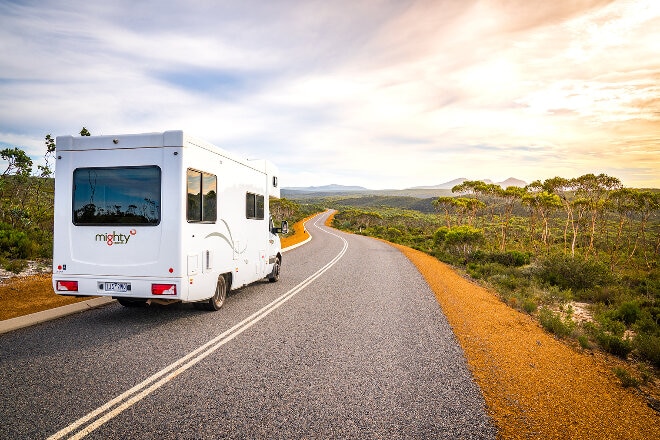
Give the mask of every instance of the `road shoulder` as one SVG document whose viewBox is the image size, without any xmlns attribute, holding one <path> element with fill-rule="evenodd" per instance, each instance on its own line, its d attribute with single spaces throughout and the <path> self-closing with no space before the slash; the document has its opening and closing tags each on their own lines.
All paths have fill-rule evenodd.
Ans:
<svg viewBox="0 0 660 440">
<path fill-rule="evenodd" d="M 578 352 L 547 333 L 530 317 L 505 305 L 493 293 L 464 279 L 450 267 L 427 254 L 399 245 L 393 245 L 406 255 L 416 266 L 434 292 L 438 301 L 465 353 L 472 372 L 483 393 L 491 415 L 499 430 L 499 438 L 590 439 L 596 438 L 629 439 L 660 438 L 660 417 L 636 391 L 621 387 L 606 360 L 591 354 Z"/>
</svg>

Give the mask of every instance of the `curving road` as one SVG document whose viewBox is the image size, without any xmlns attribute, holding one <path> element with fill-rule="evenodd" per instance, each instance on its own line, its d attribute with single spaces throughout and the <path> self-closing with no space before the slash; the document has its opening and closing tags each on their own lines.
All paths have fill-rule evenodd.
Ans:
<svg viewBox="0 0 660 440">
<path fill-rule="evenodd" d="M 342 233 L 322 226 L 328 213 L 317 216 L 306 225 L 314 240 L 285 254 L 279 283 L 259 282 L 231 293 L 221 312 L 200 312 L 187 305 L 128 310 L 116 304 L 0 335 L 0 439 L 33 438 L 155 439 L 172 438 L 495 438 L 496 431 L 486 413 L 482 395 L 474 383 L 461 350 L 432 293 L 414 266 L 397 250 L 381 241 Z"/>
</svg>

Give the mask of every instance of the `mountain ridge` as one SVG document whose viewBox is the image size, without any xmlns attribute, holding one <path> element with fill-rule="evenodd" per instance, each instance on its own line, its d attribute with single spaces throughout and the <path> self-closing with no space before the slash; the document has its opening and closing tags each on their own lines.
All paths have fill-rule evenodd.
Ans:
<svg viewBox="0 0 660 440">
<path fill-rule="evenodd" d="M 287 191 L 320 193 L 359 192 L 372 191 L 376 192 L 381 191 L 394 191 L 392 190 L 373 190 L 360 186 L 351 186 L 335 184 L 304 187 L 287 187 L 281 188 Z M 399 191 L 418 190 L 450 190 L 455 186 L 461 184 L 469 179 L 462 177 L 436 185 L 428 186 L 419 186 L 407 188 Z M 524 181 L 510 176 L 509 178 L 501 182 L 494 183 L 499 185 L 504 188 L 511 186 L 525 187 L 528 184 Z M 489 179 L 476 179 L 491 185 L 493 181 Z"/>
</svg>

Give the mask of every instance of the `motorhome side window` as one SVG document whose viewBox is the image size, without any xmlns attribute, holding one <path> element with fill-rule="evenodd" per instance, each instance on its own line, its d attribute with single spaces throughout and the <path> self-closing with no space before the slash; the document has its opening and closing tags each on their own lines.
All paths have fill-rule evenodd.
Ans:
<svg viewBox="0 0 660 440">
<path fill-rule="evenodd" d="M 216 175 L 211 174 L 191 169 L 187 169 L 187 222 L 206 222 L 210 223 L 217 221 L 217 179 Z"/>
<path fill-rule="evenodd" d="M 72 217 L 74 225 L 158 225 L 160 221 L 161 189 L 161 169 L 156 166 L 141 166 L 137 167 L 110 167 L 78 168 L 73 171 L 73 210 Z"/>
<path fill-rule="evenodd" d="M 264 196 L 252 193 L 246 193 L 246 218 L 253 219 L 264 220 Z"/>
</svg>

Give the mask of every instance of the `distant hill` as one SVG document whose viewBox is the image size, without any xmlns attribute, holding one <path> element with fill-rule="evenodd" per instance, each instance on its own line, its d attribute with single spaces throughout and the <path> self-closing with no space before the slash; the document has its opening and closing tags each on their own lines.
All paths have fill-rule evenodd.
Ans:
<svg viewBox="0 0 660 440">
<path fill-rule="evenodd" d="M 438 185 L 430 186 L 421 186 L 410 188 L 415 190 L 420 189 L 426 190 L 429 189 L 450 189 L 457 185 L 458 185 L 462 183 L 467 180 L 469 179 L 466 178 L 458 178 Z"/>
<path fill-rule="evenodd" d="M 349 196 L 354 197 L 367 195 L 378 196 L 426 198 L 456 195 L 451 192 L 451 188 L 470 179 L 463 178 L 459 178 L 434 186 L 422 186 L 399 190 L 394 189 L 384 190 L 371 190 L 361 186 L 352 186 L 333 184 L 321 186 L 297 187 L 285 187 L 281 189 L 281 193 L 282 197 L 295 199 L 314 199 L 326 197 Z M 513 178 L 509 178 L 502 182 L 496 183 L 504 188 L 511 186 L 517 186 L 521 187 L 526 186 L 525 182 L 521 180 Z M 490 179 L 482 179 L 481 181 L 489 184 L 493 183 Z"/>
<path fill-rule="evenodd" d="M 347 186 L 335 184 L 328 185 L 321 186 L 299 187 L 292 187 L 282 188 L 283 190 L 301 192 L 309 193 L 310 192 L 319 192 L 323 193 L 334 192 L 366 192 L 371 191 L 366 188 L 359 186 Z"/>
<path fill-rule="evenodd" d="M 520 187 L 524 187 L 528 184 L 526 182 L 516 178 L 510 177 L 504 181 L 497 184 L 501 186 L 501 187 L 506 188 L 510 186 Z"/>
<path fill-rule="evenodd" d="M 433 186 L 422 186 L 410 188 L 416 190 L 443 189 L 447 189 L 451 190 L 455 186 L 461 184 L 466 181 L 471 179 L 463 178 L 458 178 L 447 182 Z M 511 186 L 523 187 L 527 185 L 527 183 L 519 179 L 511 177 L 504 181 L 494 183 L 504 188 Z M 488 179 L 476 179 L 488 184 L 493 184 L 492 180 Z"/>
</svg>

